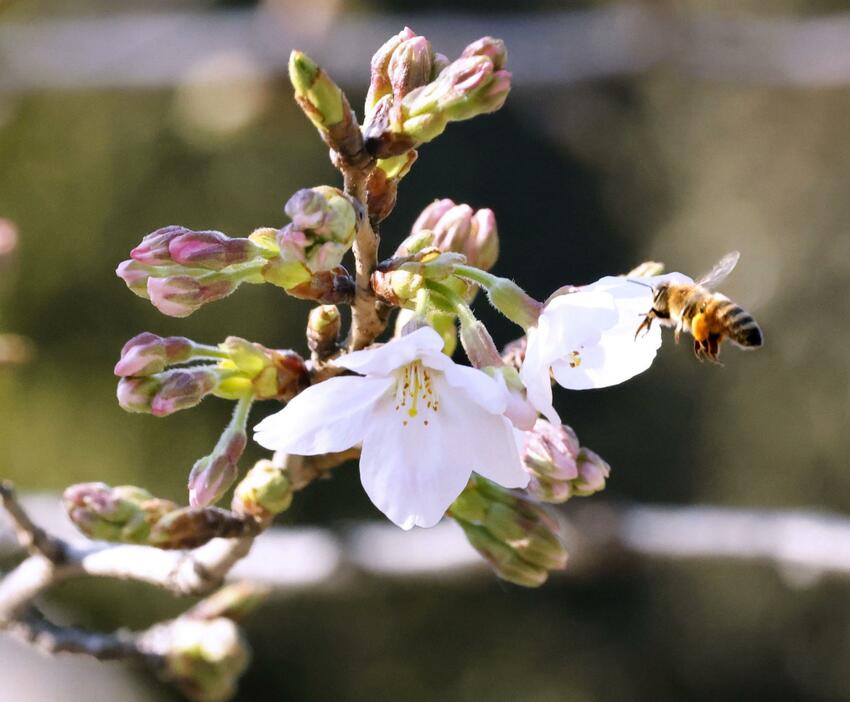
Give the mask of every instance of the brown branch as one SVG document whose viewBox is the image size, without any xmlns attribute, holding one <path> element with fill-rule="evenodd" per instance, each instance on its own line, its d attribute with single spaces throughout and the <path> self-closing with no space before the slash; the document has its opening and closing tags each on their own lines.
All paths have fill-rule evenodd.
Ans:
<svg viewBox="0 0 850 702">
<path fill-rule="evenodd" d="M 64 557 L 63 546 L 61 542 L 49 536 L 40 528 L 32 522 L 17 500 L 12 484 L 8 481 L 1 481 L 0 486 L 0 503 L 6 510 L 13 524 L 19 543 L 32 554 L 40 554 L 52 562 L 58 562 Z"/>
<path fill-rule="evenodd" d="M 314 456 L 300 456 L 281 454 L 275 456 L 275 463 L 282 466 L 285 462 L 287 473 L 295 490 L 302 490 L 315 480 L 328 478 L 331 470 L 348 461 L 358 459 L 361 451 L 359 447 L 353 447 L 344 451 Z"/>
<path fill-rule="evenodd" d="M 369 213 L 364 204 L 364 213 L 359 224 L 353 247 L 355 259 L 355 294 L 352 309 L 352 325 L 348 350 L 358 350 L 370 345 L 383 332 L 386 322 L 382 321 L 378 313 L 378 301 L 371 287 L 371 276 L 377 265 L 379 237 L 373 228 Z M 367 202 L 366 184 L 369 172 L 344 170 L 345 192 L 361 203 Z"/>
<path fill-rule="evenodd" d="M 26 615 L 12 622 L 6 627 L 6 631 L 13 636 L 33 646 L 41 652 L 50 655 L 62 653 L 84 654 L 99 660 L 138 659 L 147 659 L 139 647 L 135 636 L 121 631 L 108 634 L 88 631 L 74 627 L 62 627 L 48 620 L 34 607 Z"/>
</svg>

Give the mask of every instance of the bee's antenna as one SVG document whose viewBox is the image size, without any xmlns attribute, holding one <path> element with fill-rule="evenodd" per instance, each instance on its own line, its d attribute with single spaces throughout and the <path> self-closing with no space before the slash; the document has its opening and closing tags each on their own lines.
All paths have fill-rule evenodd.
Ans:
<svg viewBox="0 0 850 702">
<path fill-rule="evenodd" d="M 628 278 L 626 278 L 627 281 L 632 283 L 635 284 L 650 288 L 650 289 L 655 290 L 654 286 L 648 284 L 643 282 L 638 281 Z"/>
</svg>

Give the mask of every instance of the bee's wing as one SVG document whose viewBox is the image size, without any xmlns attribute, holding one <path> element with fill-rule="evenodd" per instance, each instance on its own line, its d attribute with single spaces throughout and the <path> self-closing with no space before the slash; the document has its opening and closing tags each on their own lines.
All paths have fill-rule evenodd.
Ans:
<svg viewBox="0 0 850 702">
<path fill-rule="evenodd" d="M 695 281 L 697 285 L 700 285 L 706 288 L 711 288 L 716 286 L 726 278 L 732 271 L 735 267 L 741 254 L 737 251 L 732 251 L 721 258 L 712 270 Z"/>
</svg>

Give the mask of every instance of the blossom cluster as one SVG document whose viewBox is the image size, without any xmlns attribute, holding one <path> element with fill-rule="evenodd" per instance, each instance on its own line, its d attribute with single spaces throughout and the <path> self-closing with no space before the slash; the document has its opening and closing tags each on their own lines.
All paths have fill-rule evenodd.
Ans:
<svg viewBox="0 0 850 702">
<path fill-rule="evenodd" d="M 65 498 L 73 521 L 97 538 L 171 547 L 194 542 L 181 530 L 205 519 L 235 533 L 252 520 L 262 525 L 289 506 L 295 488 L 307 485 L 287 467 L 289 457 L 359 456 L 360 479 L 371 502 L 401 529 L 432 527 L 445 517 L 453 519 L 500 577 L 523 585 L 536 586 L 567 561 L 557 514 L 547 506 L 602 491 L 611 472 L 607 463 L 580 441 L 555 408 L 552 382 L 568 390 L 589 390 L 619 384 L 648 369 L 662 341 L 657 325 L 635 335 L 653 304 L 653 288 L 672 279 L 653 264 L 586 285 L 565 285 L 544 301 L 535 300 L 513 281 L 491 273 L 500 252 L 495 212 L 442 198 L 427 206 L 389 257 L 379 262 L 377 227 L 393 211 L 402 178 L 411 170 L 421 147 L 439 136 L 450 124 L 500 109 L 512 87 L 504 42 L 488 36 L 473 42 L 453 61 L 434 50 L 428 40 L 405 27 L 374 54 L 362 125 L 344 93 L 315 61 L 294 51 L 288 69 L 297 102 L 331 151 L 331 160 L 344 176 L 344 189 L 323 185 L 297 191 L 285 204 L 288 225 L 259 228 L 243 238 L 171 225 L 145 236 L 116 271 L 131 290 L 168 316 L 183 317 L 234 292 L 242 283 L 270 284 L 292 296 L 320 303 L 307 316 L 308 357 L 230 336 L 217 347 L 145 332 L 126 343 L 117 366 L 119 404 L 128 411 L 163 416 L 192 407 L 209 395 L 235 402 L 233 417 L 210 454 L 198 460 L 189 473 L 189 506 L 185 508 L 136 488 L 88 484 L 70 489 Z M 285 404 L 253 427 L 253 440 L 276 455 L 259 463 L 237 487 L 231 513 L 217 514 L 215 505 L 240 478 L 239 462 L 249 440 L 251 408 L 258 400 Z M 523 336 L 501 352 L 472 307 L 479 289 L 498 311 L 521 328 Z M 343 337 L 339 305 L 352 306 L 351 330 Z M 459 343 L 469 363 L 453 360 Z M 352 252 L 354 276 L 343 266 Z"/>
</svg>

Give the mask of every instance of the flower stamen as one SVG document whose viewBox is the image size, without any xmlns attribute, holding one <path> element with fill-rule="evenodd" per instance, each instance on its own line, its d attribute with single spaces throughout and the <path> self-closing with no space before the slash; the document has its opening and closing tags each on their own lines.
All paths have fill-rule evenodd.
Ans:
<svg viewBox="0 0 850 702">
<path fill-rule="evenodd" d="M 418 417 L 421 411 L 426 410 L 437 412 L 439 408 L 439 403 L 434 393 L 430 369 L 417 360 L 402 368 L 398 376 L 396 386 L 396 401 L 395 410 L 400 411 L 404 410 L 409 418 Z M 402 423 L 404 427 L 408 425 L 408 420 L 404 419 Z M 428 420 L 424 420 L 424 425 L 428 427 Z"/>
</svg>

